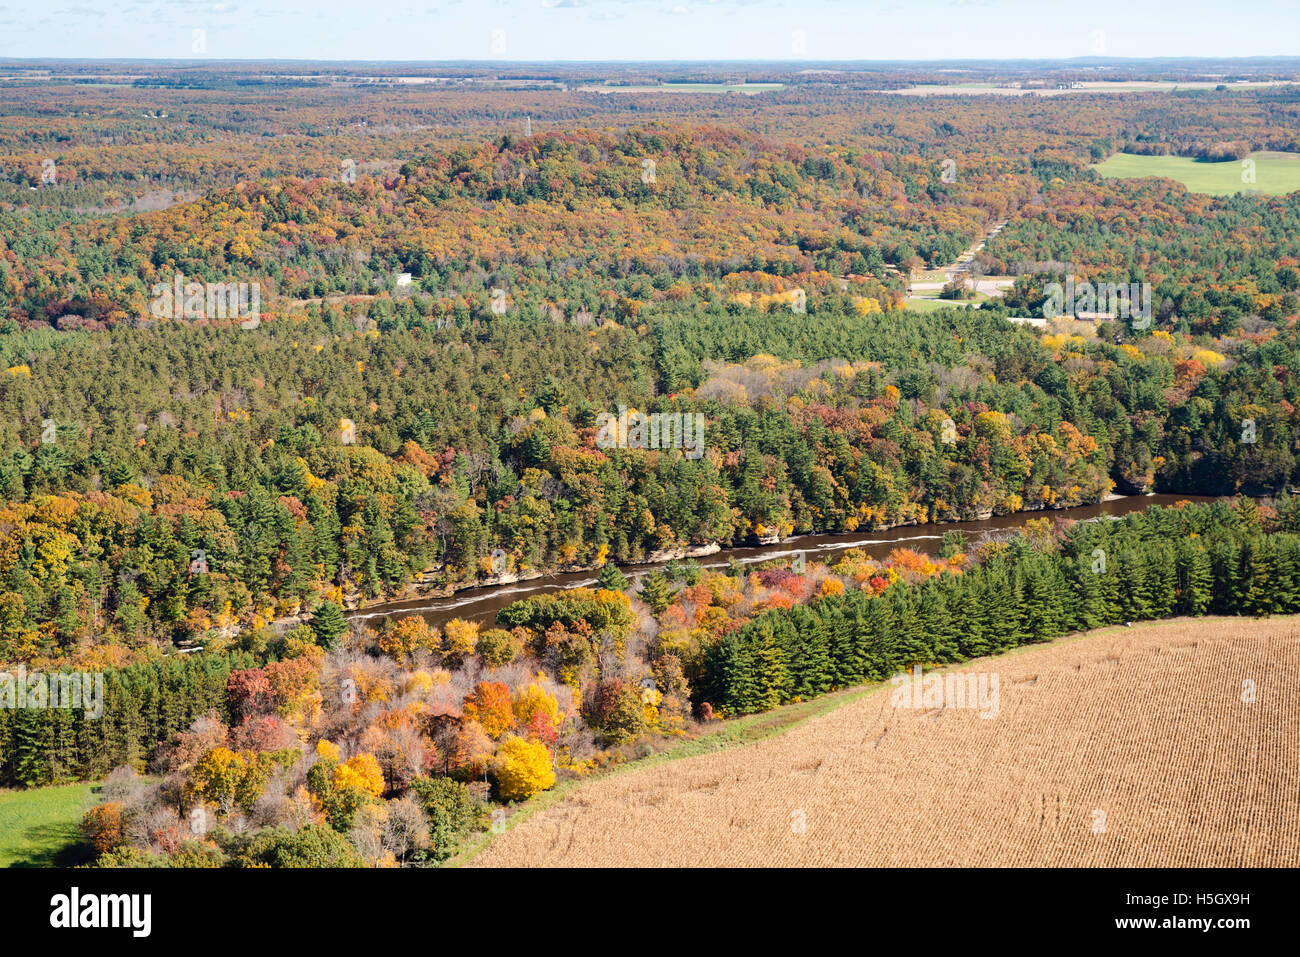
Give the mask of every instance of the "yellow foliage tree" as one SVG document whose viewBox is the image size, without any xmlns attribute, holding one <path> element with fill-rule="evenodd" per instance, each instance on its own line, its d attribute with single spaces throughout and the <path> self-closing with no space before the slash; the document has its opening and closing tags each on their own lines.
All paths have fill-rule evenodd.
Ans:
<svg viewBox="0 0 1300 957">
<path fill-rule="evenodd" d="M 843 582 L 837 578 L 827 578 L 822 581 L 819 592 L 823 597 L 828 596 L 835 596 L 843 594 L 844 590 Z"/>
<path fill-rule="evenodd" d="M 443 639 L 443 653 L 445 662 L 458 663 L 475 652 L 480 623 L 454 619 L 446 624 Z"/>
<path fill-rule="evenodd" d="M 506 801 L 521 801 L 552 786 L 556 779 L 548 749 L 543 744 L 520 738 L 511 738 L 500 746 L 494 761 L 498 795 Z"/>
<path fill-rule="evenodd" d="M 265 755 L 246 751 L 237 753 L 223 746 L 207 751 L 191 771 L 187 786 L 191 802 L 215 804 L 221 812 L 228 813 L 236 807 L 249 809 L 263 791 L 270 772 L 270 759 Z"/>
<path fill-rule="evenodd" d="M 551 728 L 559 728 L 564 716 L 560 711 L 556 698 L 544 690 L 538 682 L 534 681 L 513 696 L 513 707 L 517 725 L 525 729 L 533 724 L 534 716 L 539 716 Z"/>
<path fill-rule="evenodd" d="M 334 786 L 339 789 L 349 786 L 353 786 L 373 797 L 379 797 L 384 790 L 384 781 L 381 769 L 374 755 L 367 753 L 357 755 L 336 767 L 334 771 Z"/>
<path fill-rule="evenodd" d="M 235 806 L 237 792 L 247 770 L 246 763 L 240 755 L 225 747 L 210 749 L 199 761 L 191 774 L 189 789 L 192 795 L 200 801 L 213 803 L 224 811 L 229 811 Z"/>
<path fill-rule="evenodd" d="M 325 739 L 321 739 L 317 744 L 315 750 L 318 757 L 324 760 L 331 761 L 338 761 L 340 756 L 339 748 L 331 742 Z"/>
<path fill-rule="evenodd" d="M 439 638 L 437 629 L 431 629 L 426 621 L 418 615 L 410 615 L 397 620 L 392 626 L 381 631 L 378 640 L 379 651 L 399 664 L 409 664 L 417 650 L 422 649 L 431 650 L 437 646 Z"/>
</svg>

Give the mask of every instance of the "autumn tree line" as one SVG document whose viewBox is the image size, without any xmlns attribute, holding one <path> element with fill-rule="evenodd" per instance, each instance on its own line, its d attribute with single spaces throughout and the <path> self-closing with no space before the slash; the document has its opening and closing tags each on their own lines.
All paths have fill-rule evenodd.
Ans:
<svg viewBox="0 0 1300 957">
<path fill-rule="evenodd" d="M 979 564 L 958 575 L 939 575 L 914 583 L 895 583 L 878 596 L 859 590 L 827 595 L 809 603 L 762 613 L 710 647 L 697 696 L 728 715 L 757 712 L 865 682 L 885 680 L 916 665 L 930 666 L 966 661 L 1082 630 L 1175 616 L 1292 614 L 1300 610 L 1300 538 L 1292 517 L 1285 531 L 1263 532 L 1253 503 L 1221 503 L 1152 509 L 1109 521 L 1074 523 L 1065 528 L 1021 535 L 985 550 Z"/>
<path fill-rule="evenodd" d="M 85 707 L 0 708 L 0 786 L 36 786 L 53 782 L 100 779 L 121 765 L 148 766 L 160 745 L 210 711 L 226 712 L 229 674 L 258 664 L 254 654 L 237 650 L 226 654 L 185 655 L 104 670 L 102 713 L 94 717 Z M 22 674 L 13 669 L 6 673 L 16 682 Z"/>
</svg>

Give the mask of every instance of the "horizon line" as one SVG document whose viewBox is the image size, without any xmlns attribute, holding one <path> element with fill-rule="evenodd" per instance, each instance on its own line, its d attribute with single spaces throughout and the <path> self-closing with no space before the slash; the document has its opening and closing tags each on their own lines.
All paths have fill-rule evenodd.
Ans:
<svg viewBox="0 0 1300 957">
<path fill-rule="evenodd" d="M 446 64 L 477 64 L 499 66 L 544 65 L 580 65 L 601 64 L 620 65 L 675 64 L 700 66 L 730 64 L 954 64 L 976 63 L 985 64 L 1117 63 L 1192 62 L 1237 63 L 1255 61 L 1294 61 L 1300 65 L 1300 54 L 1255 54 L 1247 56 L 1217 57 L 1192 55 L 1133 57 L 1107 56 L 1087 56 L 1060 58 L 995 58 L 805 59 L 763 58 L 677 59 L 660 58 L 652 59 L 474 59 L 462 58 L 427 60 L 395 59 L 316 59 L 296 57 L 264 58 L 57 57 L 53 56 L 18 57 L 0 56 L 0 64 L 17 63 L 131 63 L 199 65 L 204 64 L 250 64 L 273 63 L 439 65 Z"/>
</svg>

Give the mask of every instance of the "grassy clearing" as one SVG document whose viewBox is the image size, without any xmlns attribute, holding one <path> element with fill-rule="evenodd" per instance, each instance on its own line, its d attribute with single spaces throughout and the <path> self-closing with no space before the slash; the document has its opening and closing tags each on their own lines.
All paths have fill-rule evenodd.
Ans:
<svg viewBox="0 0 1300 957">
<path fill-rule="evenodd" d="M 975 298 L 966 300 L 944 299 L 942 295 L 942 288 L 937 289 L 913 289 L 908 298 L 913 299 L 922 299 L 947 302 L 954 304 L 966 304 L 986 301 L 992 297 L 987 293 L 980 291 L 975 291 Z"/>
<path fill-rule="evenodd" d="M 1242 161 L 1204 162 L 1188 157 L 1170 156 L 1143 156 L 1120 153 L 1094 167 L 1103 177 L 1112 178 L 1164 177 L 1180 182 L 1193 192 L 1221 196 L 1247 191 L 1256 191 L 1270 195 L 1283 195 L 1300 189 L 1300 153 L 1258 152 L 1250 155 L 1255 164 L 1255 183 L 1242 182 L 1244 169 Z"/>
<path fill-rule="evenodd" d="M 990 297 L 982 296 L 979 300 L 967 301 L 946 300 L 928 297 L 911 297 L 904 301 L 903 306 L 905 310 L 916 312 L 931 312 L 946 309 L 977 308 L 982 301 L 986 301 Z"/>
<path fill-rule="evenodd" d="M 99 785 L 90 783 L 0 792 L 0 867 L 66 867 L 82 863 L 88 856 L 88 850 L 81 837 L 78 826 L 85 811 L 94 804 Z"/>
</svg>

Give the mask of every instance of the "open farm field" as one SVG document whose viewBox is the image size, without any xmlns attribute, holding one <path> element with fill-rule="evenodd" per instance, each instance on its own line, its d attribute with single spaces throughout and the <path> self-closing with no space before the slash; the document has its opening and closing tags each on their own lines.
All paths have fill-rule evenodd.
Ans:
<svg viewBox="0 0 1300 957">
<path fill-rule="evenodd" d="M 1206 162 L 1184 156 L 1150 156 L 1119 153 L 1094 168 L 1105 178 L 1165 177 L 1182 183 L 1192 192 L 1220 196 L 1249 191 L 1273 195 L 1283 195 L 1300 189 L 1300 154 L 1280 152 L 1256 152 L 1249 157 L 1254 163 L 1254 182 L 1243 181 L 1243 175 L 1247 173 L 1242 161 Z"/>
<path fill-rule="evenodd" d="M 487 866 L 1294 866 L 1300 863 L 1300 721 L 1292 693 L 1300 672 L 1300 639 L 1295 618 L 1252 620 L 1217 618 L 1112 628 L 947 670 L 953 677 L 985 675 L 998 694 L 982 709 L 950 706 L 894 707 L 907 688 L 885 686 L 768 741 L 605 778 L 528 817 L 496 840 L 471 863 Z"/>
</svg>

